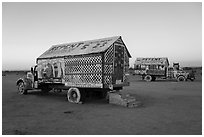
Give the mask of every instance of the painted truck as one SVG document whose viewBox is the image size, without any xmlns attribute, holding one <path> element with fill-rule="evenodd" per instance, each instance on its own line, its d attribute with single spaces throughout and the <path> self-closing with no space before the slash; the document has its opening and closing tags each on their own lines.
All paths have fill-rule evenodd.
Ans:
<svg viewBox="0 0 204 137">
<path fill-rule="evenodd" d="M 94 40 L 84 41 L 64 44 L 54 45 L 37 58 L 35 67 L 31 67 L 31 72 L 28 72 L 26 77 L 18 79 L 17 83 L 18 90 L 20 94 L 26 94 L 28 90 L 36 89 L 40 89 L 44 92 L 48 92 L 51 90 L 58 92 L 67 91 L 67 97 L 69 102 L 78 103 L 83 102 L 86 96 L 89 91 L 100 92 L 104 97 L 108 91 L 115 90 L 121 90 L 124 86 L 128 86 L 129 84 L 127 76 L 128 76 L 129 64 L 129 59 L 131 56 L 120 35 L 115 37 L 112 37 Z"/>
<path fill-rule="evenodd" d="M 169 63 L 168 58 L 137 58 L 134 65 L 135 73 L 137 75 L 141 75 L 142 79 L 149 82 L 150 81 L 154 81 L 157 79 L 155 78 L 170 79 L 175 79 L 178 81 L 185 81 L 188 79 L 190 79 L 192 82 L 195 78 L 195 77 L 193 73 L 188 73 L 182 70 L 182 68 L 180 68 L 179 63 L 173 63 L 173 67 L 169 67 Z"/>
</svg>

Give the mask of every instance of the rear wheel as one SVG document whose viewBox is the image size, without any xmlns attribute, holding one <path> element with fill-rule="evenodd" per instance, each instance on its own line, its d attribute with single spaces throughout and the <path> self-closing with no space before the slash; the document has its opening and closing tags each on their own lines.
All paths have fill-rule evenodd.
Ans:
<svg viewBox="0 0 204 137">
<path fill-rule="evenodd" d="M 196 80 L 194 78 L 190 78 L 191 82 L 192 81 Z"/>
<path fill-rule="evenodd" d="M 27 89 L 26 91 L 24 82 L 19 82 L 18 85 L 18 93 L 22 95 L 23 94 L 27 94 Z"/>
<path fill-rule="evenodd" d="M 69 102 L 74 103 L 80 103 L 81 98 L 81 94 L 78 88 L 70 88 L 67 93 L 67 98 Z"/>
<path fill-rule="evenodd" d="M 181 82 L 185 81 L 185 77 L 183 76 L 179 76 L 177 79 L 177 81 Z"/>
<path fill-rule="evenodd" d="M 148 75 L 145 76 L 145 81 L 149 82 L 152 81 L 152 76 Z"/>
</svg>

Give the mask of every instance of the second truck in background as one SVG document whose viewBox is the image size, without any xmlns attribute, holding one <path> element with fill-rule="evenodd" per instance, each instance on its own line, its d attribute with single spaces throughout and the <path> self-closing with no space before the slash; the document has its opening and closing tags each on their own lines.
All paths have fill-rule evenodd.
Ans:
<svg viewBox="0 0 204 137">
<path fill-rule="evenodd" d="M 154 81 L 158 78 L 167 79 L 175 79 L 178 81 L 187 81 L 189 78 L 192 82 L 195 78 L 195 77 L 193 73 L 189 73 L 184 71 L 183 70 L 180 66 L 179 63 L 173 63 L 173 67 L 169 67 L 169 63 L 168 58 L 137 58 L 134 65 L 135 74 L 137 75 L 141 75 L 142 79 L 149 82 L 150 81 Z"/>
</svg>

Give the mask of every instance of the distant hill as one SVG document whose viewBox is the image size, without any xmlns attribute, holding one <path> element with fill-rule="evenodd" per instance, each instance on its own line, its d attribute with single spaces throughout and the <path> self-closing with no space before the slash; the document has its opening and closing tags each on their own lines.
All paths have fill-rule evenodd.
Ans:
<svg viewBox="0 0 204 137">
<path fill-rule="evenodd" d="M 22 70 L 16 71 L 18 70 L 13 71 L 5 70 L 6 71 L 2 71 L 2 76 L 5 76 L 10 74 L 21 75 L 26 75 L 28 71 L 29 73 L 29 70 Z"/>
<path fill-rule="evenodd" d="M 183 67 L 184 70 L 202 70 L 202 67 Z"/>
</svg>

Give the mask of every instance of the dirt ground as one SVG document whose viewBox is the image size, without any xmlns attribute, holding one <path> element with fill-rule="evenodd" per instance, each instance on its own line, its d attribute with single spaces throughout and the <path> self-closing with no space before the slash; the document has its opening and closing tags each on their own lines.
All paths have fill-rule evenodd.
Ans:
<svg viewBox="0 0 204 137">
<path fill-rule="evenodd" d="M 138 108 L 127 108 L 110 104 L 108 104 L 105 100 L 93 98 L 88 99 L 85 104 L 74 104 L 67 102 L 66 92 L 58 93 L 51 92 L 47 94 L 43 94 L 39 91 L 30 91 L 28 95 L 21 95 L 17 94 L 17 89 L 15 84 L 16 80 L 22 75 L 8 74 L 2 77 L 2 134 L 27 134 L 34 135 L 38 134 L 42 135 L 46 134 L 49 135 L 59 135 L 63 134 L 68 135 L 113 135 L 111 134 L 120 135 L 127 135 L 131 134 L 136 135 L 155 135 L 159 134 L 166 135 L 183 135 L 202 134 L 202 83 L 201 78 L 193 82 L 158 81 L 148 83 L 140 80 L 135 76 L 131 76 L 130 81 L 131 81 L 130 86 L 124 88 L 122 93 L 130 93 L 143 103 L 143 106 Z"/>
</svg>

